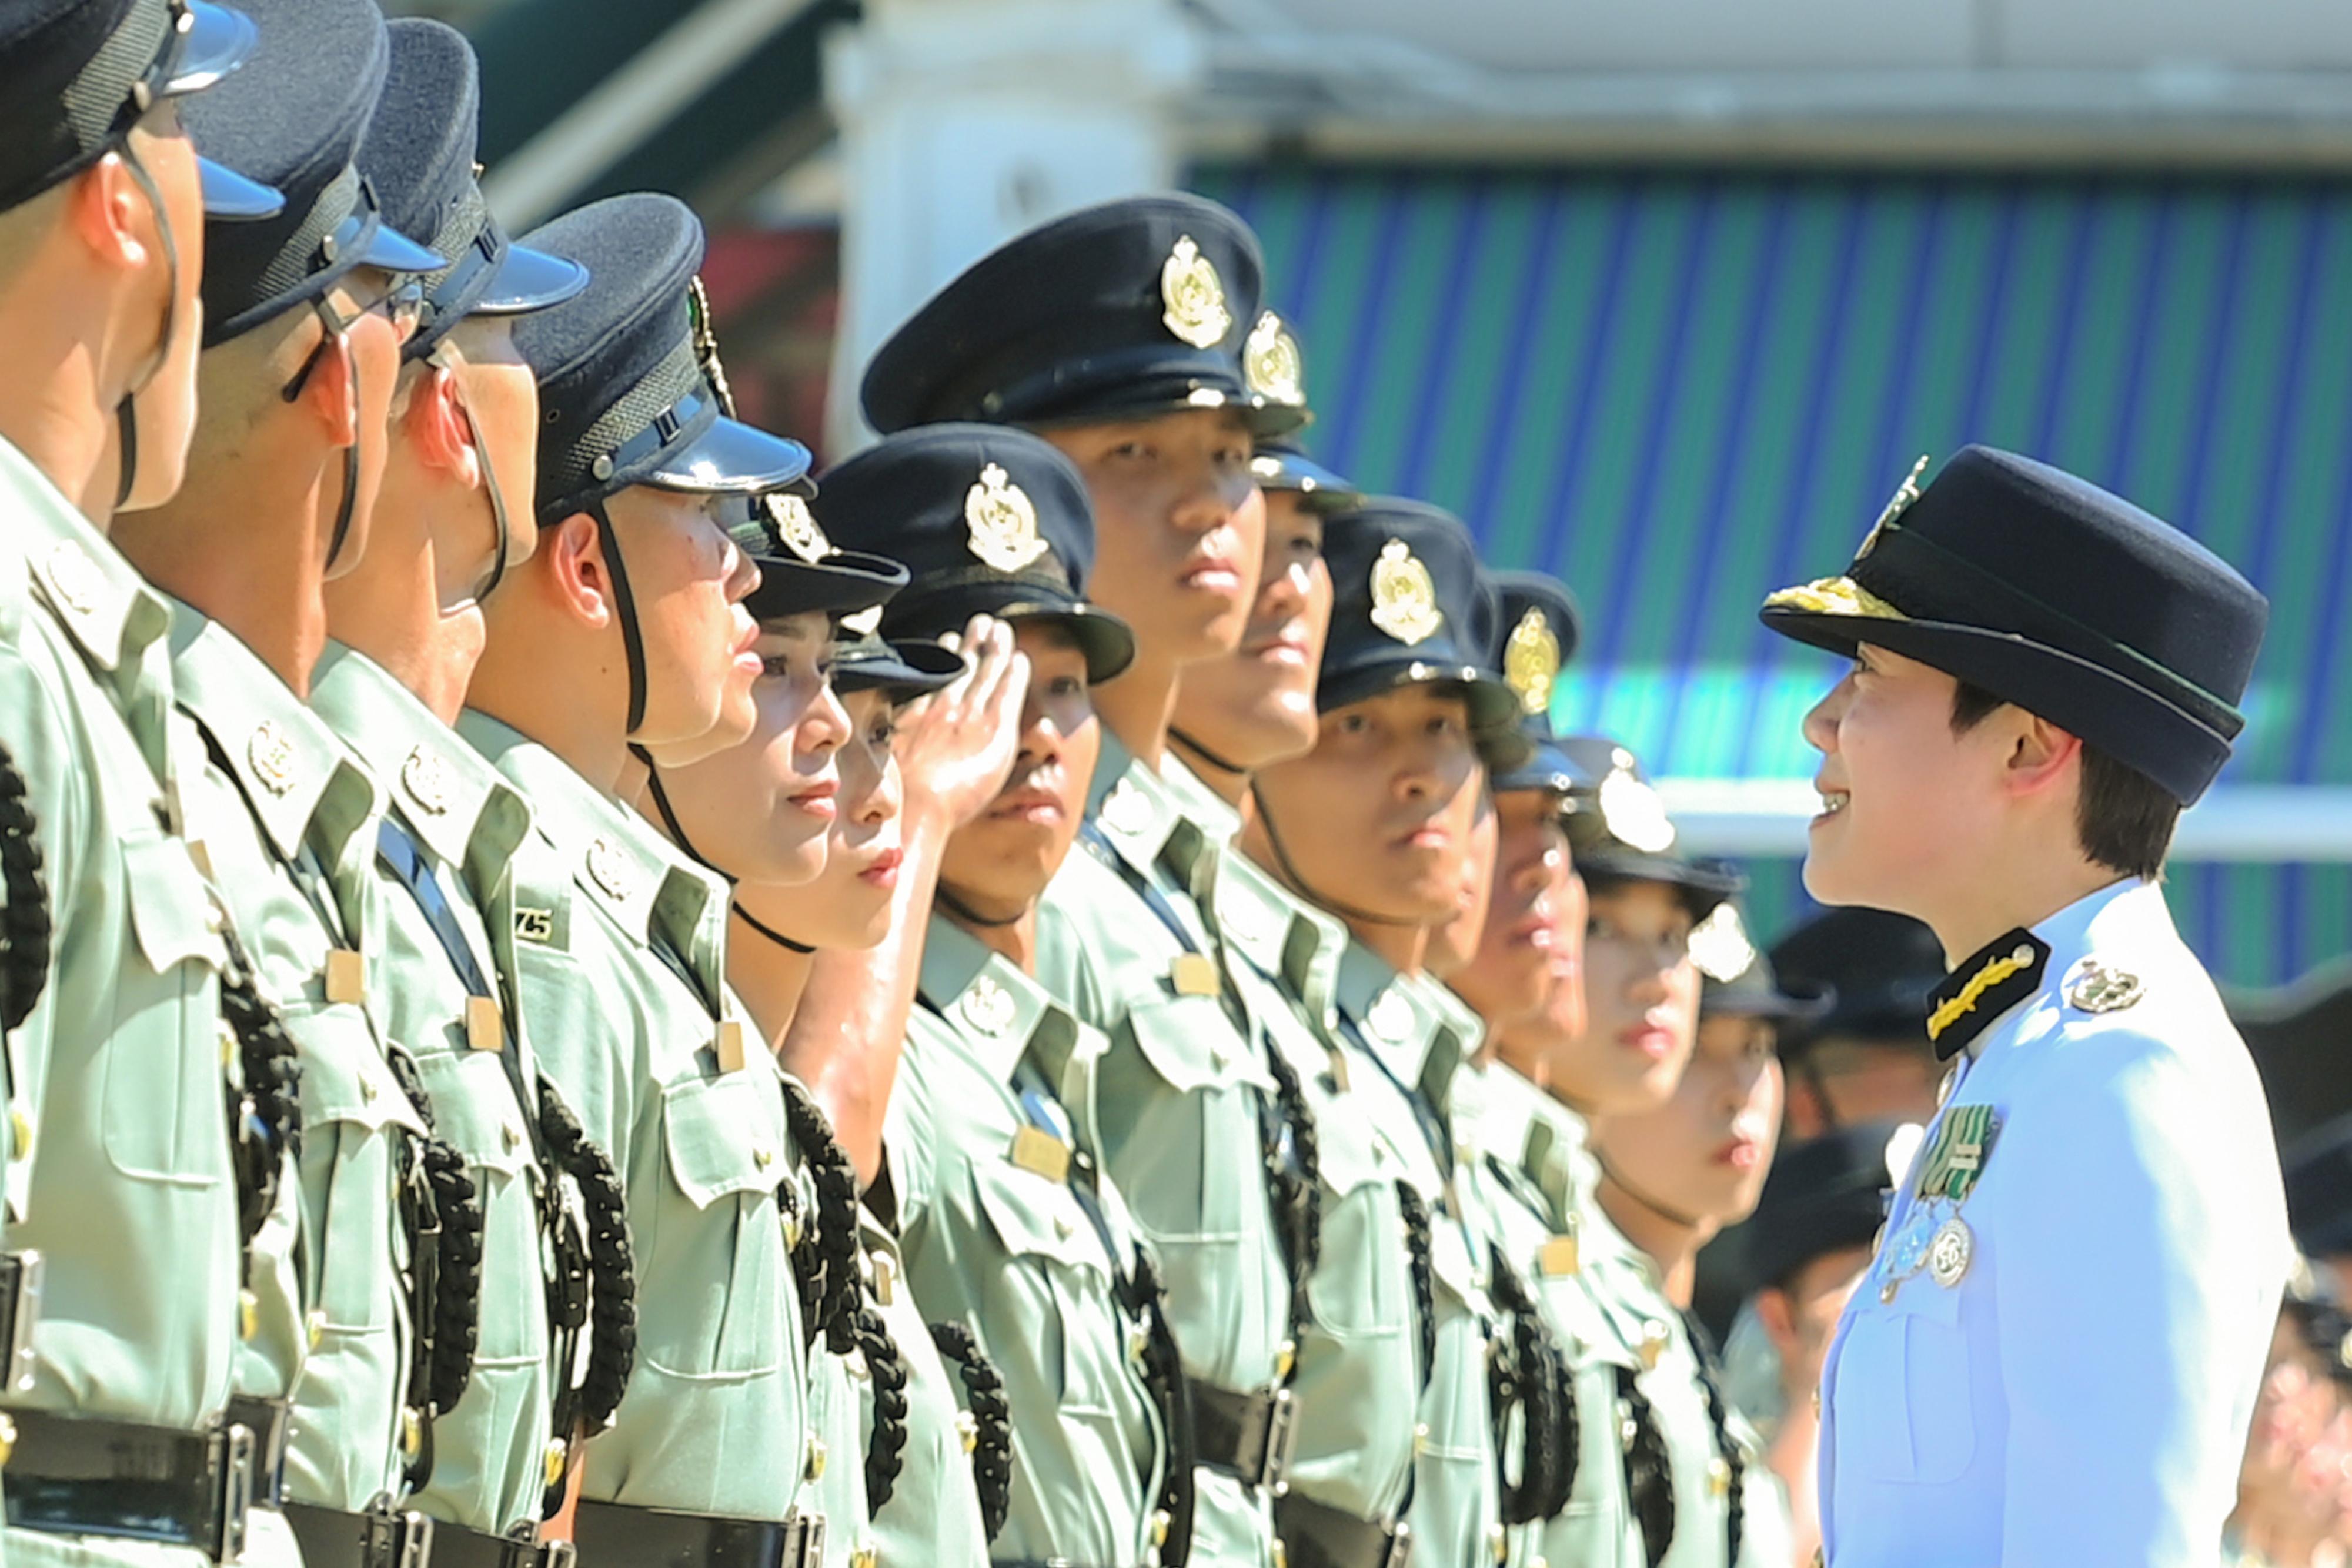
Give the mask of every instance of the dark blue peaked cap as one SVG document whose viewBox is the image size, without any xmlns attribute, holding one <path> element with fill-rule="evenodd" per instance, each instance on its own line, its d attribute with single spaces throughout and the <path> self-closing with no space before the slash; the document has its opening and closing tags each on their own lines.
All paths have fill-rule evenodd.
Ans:
<svg viewBox="0 0 2352 1568">
<path fill-rule="evenodd" d="M 1461 520 L 1433 505 L 1399 497 L 1378 497 L 1326 519 L 1322 550 L 1334 585 L 1333 610 L 1317 688 L 1318 711 L 1329 712 L 1407 684 L 1448 683 L 1464 687 L 1474 729 L 1489 734 L 1512 728 L 1519 702 L 1490 663 L 1494 606 L 1481 590 L 1480 572 L 1470 534 Z"/>
<path fill-rule="evenodd" d="M 1190 194 L 1168 193 L 1123 199 L 1083 209 L 1017 235 L 941 288 L 885 342 L 867 369 L 861 392 L 866 419 L 884 434 L 945 420 L 1038 424 L 1115 419 L 1198 408 L 1234 407 L 1264 434 L 1296 428 L 1305 418 L 1304 405 L 1276 405 L 1254 397 L 1245 378 L 1242 350 L 1259 315 L 1264 267 L 1256 238 L 1241 218 L 1217 204 Z"/>
<path fill-rule="evenodd" d="M 205 309 L 205 346 L 217 345 L 324 295 L 354 267 L 364 265 L 404 275 L 438 270 L 444 259 L 383 224 L 376 197 L 352 161 L 385 78 L 388 48 L 383 20 L 370 0 L 244 0 L 261 35 L 250 61 L 220 87 L 194 100 L 185 117 L 196 142 L 223 164 L 284 194 L 285 209 L 270 218 L 208 223 L 202 293 Z"/>
<path fill-rule="evenodd" d="M 1586 736 L 1563 738 L 1557 743 L 1580 772 L 1599 779 L 1590 799 L 1580 797 L 1567 821 L 1576 868 L 1591 881 L 1609 879 L 1661 883 L 1677 889 L 1696 922 L 1705 920 L 1718 905 L 1745 888 L 1745 878 L 1723 862 L 1696 861 L 1675 849 L 1675 830 L 1664 804 L 1630 749 L 1609 737 Z"/>
<path fill-rule="evenodd" d="M 0 211 L 14 207 L 81 172 L 118 145 L 156 100 L 202 91 L 239 68 L 254 50 L 257 29 L 244 13 L 198 0 L 11 0 L 0 8 Z M 198 162 L 207 216 L 225 218 L 269 216 L 283 207 L 279 193 L 206 159 Z"/>
<path fill-rule="evenodd" d="M 1792 638 L 1849 656 L 1864 642 L 1925 663 L 2040 716 L 2156 782 L 2184 805 L 2195 802 L 2219 772 L 2245 721 L 2238 709 L 2266 627 L 2268 601 L 2224 560 L 2142 509 L 2076 476 L 2014 454 L 1975 445 L 1960 450 L 1923 491 L 1906 480 L 1843 574 L 1782 591 L 1765 601 L 1763 623 Z"/>
<path fill-rule="evenodd" d="M 587 284 L 587 272 L 576 263 L 513 245 L 490 214 L 478 181 L 476 158 L 480 102 L 478 65 L 472 45 L 457 31 L 430 18 L 399 18 L 389 23 L 390 61 L 385 82 L 357 162 L 375 183 L 387 225 L 421 238 L 450 265 L 424 277 L 424 309 L 417 329 L 403 349 L 405 360 L 422 360 L 468 315 L 515 315 L 552 306 L 577 294 Z"/>
<path fill-rule="evenodd" d="M 1485 574 L 1495 602 L 1495 643 L 1488 663 L 1500 670 L 1519 705 L 1518 727 L 1532 751 L 1525 765 L 1493 779 L 1495 791 L 1544 790 L 1566 795 L 1586 793 L 1597 788 L 1601 779 L 1559 745 L 1549 716 L 1554 686 L 1560 669 L 1573 655 L 1580 638 L 1580 619 L 1566 585 L 1547 574 L 1525 571 L 1495 571 Z"/>
<path fill-rule="evenodd" d="M 517 319 L 513 340 L 538 380 L 541 407 L 537 515 L 541 527 L 554 524 L 632 486 L 749 497 L 784 488 L 805 477 L 811 460 L 805 446 L 727 418 L 698 349 L 693 283 L 704 252 L 703 228 L 692 212 L 672 196 L 640 193 L 612 197 L 567 213 L 522 237 L 523 246 L 583 266 L 590 278 L 583 290 L 561 304 Z"/>
<path fill-rule="evenodd" d="M 890 436 L 825 473 L 811 508 L 835 539 L 905 562 L 914 582 L 886 608 L 880 631 L 891 639 L 932 639 L 961 629 L 972 614 L 1050 621 L 1066 627 L 1086 655 L 1091 681 L 1108 680 L 1124 670 L 1134 655 L 1134 640 L 1125 622 L 1085 601 L 1085 589 L 1094 556 L 1094 513 L 1082 477 L 1065 455 L 1037 436 L 1003 426 L 940 423 Z"/>
</svg>

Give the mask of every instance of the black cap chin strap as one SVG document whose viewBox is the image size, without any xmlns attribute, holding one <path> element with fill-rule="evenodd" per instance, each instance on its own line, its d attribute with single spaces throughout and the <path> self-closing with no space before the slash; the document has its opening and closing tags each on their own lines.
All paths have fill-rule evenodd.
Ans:
<svg viewBox="0 0 2352 1568">
<path fill-rule="evenodd" d="M 470 603 L 481 603 L 497 589 L 508 570 L 513 538 L 513 526 L 488 447 L 485 441 L 468 399 L 464 394 L 459 362 L 446 338 L 425 357 L 430 367 L 448 373 L 457 392 L 456 403 L 479 465 L 493 526 L 493 557 L 485 580 L 471 596 Z"/>
<path fill-rule="evenodd" d="M 596 522 L 623 633 L 629 686 L 625 735 L 634 736 L 642 726 L 646 700 L 646 661 L 641 632 L 616 533 L 606 507 L 606 497 L 597 497 L 583 507 Z"/>
<path fill-rule="evenodd" d="M 166 209 L 153 179 L 126 140 L 119 155 L 149 202 L 157 225 L 159 243 L 166 266 L 167 298 L 162 333 L 152 361 L 116 405 L 119 472 L 114 506 L 119 509 L 131 497 L 137 476 L 138 434 L 136 399 L 166 366 L 178 325 L 177 301 L 179 268 L 176 243 Z"/>
<path fill-rule="evenodd" d="M 1235 776 L 1246 776 L 1252 771 L 1248 767 L 1226 758 L 1210 748 L 1191 734 L 1181 729 L 1171 727 L 1168 737 L 1199 760 L 1216 771 Z"/>
<path fill-rule="evenodd" d="M 739 879 L 715 863 L 694 845 L 669 800 L 655 761 L 646 747 L 631 743 L 630 751 L 646 768 L 651 795 L 658 816 L 674 842 L 692 859 L 725 880 L 731 888 L 739 884 Z M 730 902 L 731 912 L 761 936 L 796 954 L 810 955 L 819 950 L 782 934 L 750 913 L 739 900 Z"/>
<path fill-rule="evenodd" d="M 1283 878 L 1297 892 L 1314 904 L 1348 920 L 1399 927 L 1433 925 L 1436 922 L 1387 916 L 1362 910 L 1318 892 L 1304 877 L 1288 852 L 1256 781 L 1253 779 L 1248 789 L 1259 823 L 1263 827 Z"/>
</svg>

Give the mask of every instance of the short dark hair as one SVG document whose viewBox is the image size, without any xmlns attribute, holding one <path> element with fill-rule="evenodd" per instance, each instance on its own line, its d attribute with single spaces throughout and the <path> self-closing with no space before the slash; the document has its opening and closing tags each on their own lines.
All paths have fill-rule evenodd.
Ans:
<svg viewBox="0 0 2352 1568">
<path fill-rule="evenodd" d="M 2086 856 L 2095 863 L 2144 880 L 2158 880 L 2181 808 L 2178 801 L 2156 781 L 2085 742 L 2082 749 L 2083 765 L 2076 822 L 2078 839 Z M 2003 705 L 2006 700 L 1963 679 L 1956 685 L 1951 723 L 1955 733 L 1966 733 Z"/>
</svg>

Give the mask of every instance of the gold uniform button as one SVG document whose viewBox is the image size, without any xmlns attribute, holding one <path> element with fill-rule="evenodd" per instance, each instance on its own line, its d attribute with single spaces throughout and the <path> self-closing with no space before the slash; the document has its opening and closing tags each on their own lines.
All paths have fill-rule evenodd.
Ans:
<svg viewBox="0 0 2352 1568">
<path fill-rule="evenodd" d="M 1430 1427 L 1425 1423 L 1420 1423 L 1415 1426 L 1413 1436 L 1413 1452 L 1416 1458 L 1425 1455 L 1429 1448 L 1431 1434 Z"/>
<path fill-rule="evenodd" d="M 562 1479 L 568 1457 L 568 1446 L 562 1438 L 551 1438 L 544 1447 L 543 1457 L 544 1487 L 553 1489 Z"/>
<path fill-rule="evenodd" d="M 240 1290 L 238 1299 L 240 1339 L 250 1341 L 258 1330 L 258 1309 L 257 1297 L 249 1290 Z"/>
<path fill-rule="evenodd" d="M 1287 1561 L 1286 1549 L 1281 1540 L 1277 1539 L 1273 1542 L 1272 1558 L 1273 1568 L 1287 1568 Z"/>
<path fill-rule="evenodd" d="M 1707 1487 L 1710 1496 L 1718 1500 L 1727 1498 L 1731 1490 L 1732 1476 L 1728 1463 L 1719 1457 L 1710 1461 L 1707 1470 Z"/>
<path fill-rule="evenodd" d="M 1155 1550 L 1164 1546 L 1170 1533 L 1171 1524 L 1170 1514 L 1164 1510 L 1158 1510 L 1152 1514 L 1150 1523 L 1150 1541 Z"/>
<path fill-rule="evenodd" d="M 314 1309 L 306 1315 L 305 1325 L 307 1341 L 310 1348 L 316 1349 L 322 1342 L 325 1323 L 324 1311 Z"/>
<path fill-rule="evenodd" d="M 1276 1382 L 1286 1382 L 1296 1366 L 1297 1348 L 1295 1342 L 1286 1340 L 1278 1348 L 1276 1358 L 1275 1377 Z"/>
<path fill-rule="evenodd" d="M 420 1413 L 415 1408 L 404 1406 L 401 1414 L 402 1430 L 402 1447 L 404 1454 L 412 1458 L 421 1454 L 424 1441 L 424 1427 Z"/>
<path fill-rule="evenodd" d="M 380 1092 L 377 1086 L 371 1078 L 362 1077 L 359 1084 L 361 1095 L 363 1103 L 373 1104 L 379 1096 Z"/>
<path fill-rule="evenodd" d="M 975 1453 L 979 1438 L 979 1427 L 977 1418 L 967 1411 L 958 1413 L 955 1422 L 955 1427 L 962 1451 L 967 1455 Z"/>
<path fill-rule="evenodd" d="M 516 1152 L 521 1140 L 521 1135 L 513 1124 L 508 1124 L 501 1126 L 501 1141 L 504 1151 L 509 1155 Z"/>
<path fill-rule="evenodd" d="M 820 1480 L 824 1475 L 827 1461 L 827 1447 L 821 1438 L 812 1437 L 809 1441 L 804 1469 L 804 1479 L 811 1483 Z"/>
<path fill-rule="evenodd" d="M 28 1157 L 33 1149 L 35 1139 L 35 1128 L 26 1110 L 21 1103 L 11 1102 L 8 1112 L 13 1157 L 19 1160 Z"/>
<path fill-rule="evenodd" d="M 4 1469 L 12 1454 L 17 1432 L 12 1419 L 5 1413 L 0 1413 L 0 1469 Z"/>
<path fill-rule="evenodd" d="M 1509 1540 L 1506 1529 L 1498 1523 L 1486 1527 L 1490 1556 L 1497 1565 L 1507 1563 L 1509 1554 Z"/>
<path fill-rule="evenodd" d="M 761 1170 L 764 1171 L 772 1166 L 774 1158 L 774 1150 L 763 1145 L 755 1146 L 753 1153 L 755 1166 Z"/>
<path fill-rule="evenodd" d="M 870 1545 L 859 1547 L 850 1558 L 852 1568 L 877 1568 L 878 1562 L 878 1555 L 876 1549 Z"/>
</svg>

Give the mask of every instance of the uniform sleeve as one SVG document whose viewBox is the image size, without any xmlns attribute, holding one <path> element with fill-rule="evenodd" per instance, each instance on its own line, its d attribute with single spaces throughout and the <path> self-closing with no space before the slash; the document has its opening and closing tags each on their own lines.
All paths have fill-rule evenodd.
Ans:
<svg viewBox="0 0 2352 1568">
<path fill-rule="evenodd" d="M 16 647 L 0 645 L 0 712 L 9 716 L 5 745 L 23 782 L 38 848 L 50 929 L 48 962 L 41 976 L 42 997 L 21 1027 L 7 1040 L 8 1092 L 37 1119 L 55 1030 L 58 971 L 70 936 L 76 904 L 75 891 L 90 850 L 84 841 L 92 817 L 85 798 L 87 773 L 77 728 L 66 717 L 55 694 Z"/>
<path fill-rule="evenodd" d="M 2210 1563 L 2235 1492 L 2249 1397 L 2258 1377 L 2268 1320 L 2247 1310 L 2265 1270 L 2260 1226 L 2233 1197 L 2242 1189 L 2231 1160 L 2247 1153 L 2216 1140 L 2199 1076 L 2168 1047 L 2147 1038 L 2113 1032 L 2070 1043 L 2031 1107 L 2018 1110 L 1990 1157 L 2035 1198 L 2003 1221 L 1995 1259 L 2000 1370 L 2009 1414 L 2001 1556 L 2002 1568 L 2171 1568 Z"/>
</svg>

